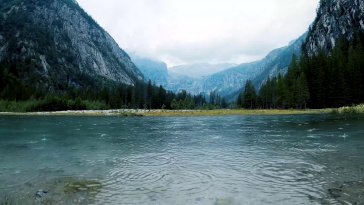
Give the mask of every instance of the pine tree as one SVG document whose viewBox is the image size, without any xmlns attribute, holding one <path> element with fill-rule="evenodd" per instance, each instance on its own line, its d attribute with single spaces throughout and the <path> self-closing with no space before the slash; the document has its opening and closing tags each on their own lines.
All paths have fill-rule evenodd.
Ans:
<svg viewBox="0 0 364 205">
<path fill-rule="evenodd" d="M 362 50 L 360 45 L 359 45 L 355 48 L 351 46 L 349 52 L 347 67 L 347 71 L 346 76 L 347 76 L 347 80 L 346 84 L 347 84 L 349 88 L 348 99 L 350 99 L 349 103 L 353 103 L 356 104 L 360 103 L 363 98 L 362 94 L 364 87 L 363 88 L 362 74 L 360 68 L 364 66 L 364 53 Z"/>
<path fill-rule="evenodd" d="M 240 92 L 237 99 L 237 107 L 241 108 L 242 106 L 243 108 L 243 92 Z"/>
<path fill-rule="evenodd" d="M 148 81 L 146 96 L 146 108 L 148 109 L 152 109 L 152 105 L 153 93 L 153 88 L 151 80 Z"/>
<path fill-rule="evenodd" d="M 158 91 L 157 104 L 157 108 L 161 108 L 164 104 L 164 108 L 165 106 L 166 92 L 162 86 L 160 86 Z"/>
<path fill-rule="evenodd" d="M 297 79 L 296 82 L 296 98 L 295 96 L 296 101 L 295 104 L 296 108 L 302 109 L 307 107 L 307 101 L 308 101 L 310 97 L 309 88 L 308 90 L 307 80 L 304 73 L 301 73 Z"/>
<path fill-rule="evenodd" d="M 275 103 L 278 107 L 282 109 L 287 108 L 288 102 L 289 102 L 288 98 L 289 94 L 288 88 L 282 76 L 279 76 L 277 80 L 276 93 L 277 97 L 276 98 L 276 103 Z"/>
<path fill-rule="evenodd" d="M 250 109 L 256 108 L 257 102 L 257 97 L 255 88 L 251 80 L 248 80 L 245 85 L 245 87 L 243 95 L 243 108 Z"/>
<path fill-rule="evenodd" d="M 286 85 L 288 90 L 286 98 L 287 102 L 287 107 L 294 107 L 296 106 L 297 96 L 296 92 L 297 86 L 297 79 L 299 75 L 300 69 L 298 61 L 296 56 L 294 55 L 293 54 L 291 62 L 288 69 L 286 76 L 284 78 L 285 82 L 286 80 Z"/>
</svg>

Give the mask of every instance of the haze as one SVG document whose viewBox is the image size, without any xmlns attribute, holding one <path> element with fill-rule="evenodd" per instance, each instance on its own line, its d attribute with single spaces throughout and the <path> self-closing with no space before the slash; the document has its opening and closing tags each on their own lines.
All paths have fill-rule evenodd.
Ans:
<svg viewBox="0 0 364 205">
<path fill-rule="evenodd" d="M 78 0 L 79 4 L 103 27 L 107 30 L 123 49 L 130 53 L 134 53 L 140 56 L 162 60 L 170 66 L 197 63 L 241 63 L 256 60 L 262 58 L 271 50 L 286 45 L 306 31 L 314 19 L 319 0 L 223 0 L 143 0 L 109 0 L 105 1 L 95 0 Z"/>
</svg>

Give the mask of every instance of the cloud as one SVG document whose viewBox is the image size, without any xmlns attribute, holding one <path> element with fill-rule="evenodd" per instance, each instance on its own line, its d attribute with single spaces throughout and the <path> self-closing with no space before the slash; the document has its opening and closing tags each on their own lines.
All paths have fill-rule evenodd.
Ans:
<svg viewBox="0 0 364 205">
<path fill-rule="evenodd" d="M 78 0 L 79 4 L 103 27 L 112 35 L 122 48 L 140 55 L 156 58 L 167 62 L 170 66 L 180 64 L 204 62 L 214 63 L 225 62 L 241 63 L 261 58 L 271 50 L 285 45 L 305 32 L 310 24 L 314 19 L 319 0 L 193 0 L 107 0 L 103 1 L 95 0 Z"/>
</svg>

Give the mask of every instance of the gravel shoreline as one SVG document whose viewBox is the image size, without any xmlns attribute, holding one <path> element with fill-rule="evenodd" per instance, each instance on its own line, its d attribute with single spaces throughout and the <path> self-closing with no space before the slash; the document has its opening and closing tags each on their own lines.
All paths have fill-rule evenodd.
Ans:
<svg viewBox="0 0 364 205">
<path fill-rule="evenodd" d="M 0 116 L 64 116 L 123 116 L 127 117 L 146 116 L 216 116 L 239 115 L 286 115 L 309 114 L 323 114 L 328 113 L 323 110 L 249 110 L 235 109 L 213 110 L 160 110 L 132 109 L 116 109 L 114 110 L 85 110 L 75 111 L 71 110 L 67 111 L 43 112 L 27 112 L 23 113 L 11 112 L 0 112 Z"/>
</svg>

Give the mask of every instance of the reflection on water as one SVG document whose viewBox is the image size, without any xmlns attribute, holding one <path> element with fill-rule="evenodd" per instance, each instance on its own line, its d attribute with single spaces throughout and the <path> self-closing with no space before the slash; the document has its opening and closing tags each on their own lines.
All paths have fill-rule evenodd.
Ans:
<svg viewBox="0 0 364 205">
<path fill-rule="evenodd" d="M 16 198 L 20 204 L 45 204 L 34 195 L 46 189 L 44 196 L 50 204 L 216 204 L 321 204 L 364 203 L 363 193 L 364 187 L 364 119 L 343 120 L 327 116 L 247 116 L 241 117 L 120 118 L 110 117 L 0 117 L 0 196 L 3 201 Z M 102 184 L 101 190 L 96 193 L 91 192 L 93 184 L 80 184 L 87 180 L 92 180 Z M 73 183 L 80 192 L 71 193 L 64 190 L 64 186 L 70 187 L 69 178 L 82 181 Z"/>
</svg>

